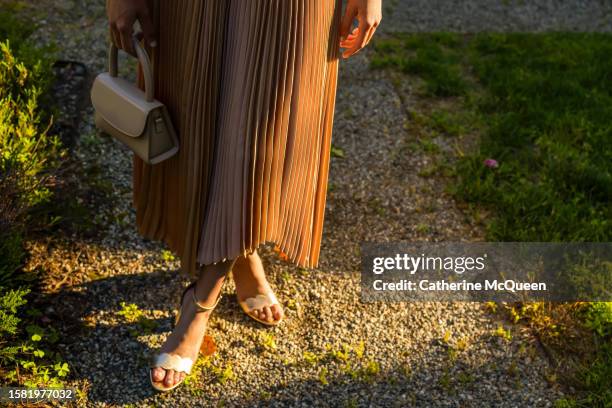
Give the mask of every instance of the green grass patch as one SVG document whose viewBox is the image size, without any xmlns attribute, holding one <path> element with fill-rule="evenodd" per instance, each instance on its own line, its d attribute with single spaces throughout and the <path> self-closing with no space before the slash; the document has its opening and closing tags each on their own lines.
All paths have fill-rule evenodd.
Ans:
<svg viewBox="0 0 612 408">
<path fill-rule="evenodd" d="M 453 191 L 460 199 L 488 207 L 495 215 L 487 226 L 488 239 L 503 241 L 610 241 L 611 232 L 612 176 L 610 170 L 612 159 L 612 78 L 609 68 L 612 64 L 612 36 L 605 34 L 554 33 L 550 34 L 481 34 L 470 36 L 442 33 L 399 35 L 377 41 L 371 64 L 373 68 L 387 68 L 419 76 L 425 81 L 427 94 L 440 97 L 462 95 L 461 112 L 435 110 L 426 121 L 428 126 L 435 131 L 453 136 L 466 133 L 467 129 L 478 127 L 482 136 L 477 151 L 462 158 L 456 170 L 459 180 Z M 494 159 L 500 165 L 495 168 L 484 165 L 486 159 Z"/>
<path fill-rule="evenodd" d="M 371 64 L 372 68 L 395 68 L 404 73 L 419 75 L 425 82 L 425 93 L 434 96 L 456 96 L 465 94 L 468 86 L 462 74 L 460 62 L 464 59 L 461 51 L 462 37 L 456 34 L 444 33 L 436 34 L 407 35 L 399 34 L 394 37 L 377 41 L 374 46 L 376 53 L 372 59 Z"/>
<path fill-rule="evenodd" d="M 610 170 L 612 155 L 612 80 L 609 69 L 612 63 L 612 36 L 600 34 L 507 34 L 483 34 L 475 37 L 469 44 L 470 59 L 476 76 L 485 90 L 478 108 L 488 125 L 477 154 L 466 157 L 458 168 L 460 179 L 456 192 L 463 199 L 492 207 L 496 215 L 488 227 L 489 239 L 504 241 L 610 241 L 611 221 L 612 176 Z M 494 169 L 482 165 L 487 158 L 494 158 L 500 165 Z"/>
</svg>

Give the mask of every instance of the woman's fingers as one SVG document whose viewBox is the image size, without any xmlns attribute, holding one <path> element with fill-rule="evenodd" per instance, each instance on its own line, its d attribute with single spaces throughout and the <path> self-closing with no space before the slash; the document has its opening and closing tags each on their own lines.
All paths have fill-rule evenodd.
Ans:
<svg viewBox="0 0 612 408">
<path fill-rule="evenodd" d="M 355 27 L 355 29 L 347 36 L 345 40 L 341 41 L 340 46 L 343 48 L 348 49 L 352 47 L 354 45 L 355 41 L 359 36 L 359 27 Z"/>
<path fill-rule="evenodd" d="M 107 0 L 107 13 L 109 18 L 111 29 L 111 37 L 116 46 L 124 50 L 132 55 L 136 56 L 135 50 L 133 44 L 134 24 L 137 19 L 140 23 L 145 41 L 150 47 L 156 47 L 156 35 L 153 21 L 147 0 Z"/>
<path fill-rule="evenodd" d="M 136 20 L 129 17 L 125 17 L 127 18 L 117 21 L 117 28 L 119 32 L 120 40 L 121 44 L 121 48 L 130 54 L 135 56 L 136 54 L 133 45 L 133 25 Z"/>
<path fill-rule="evenodd" d="M 116 27 L 116 23 L 111 23 L 109 27 L 109 29 L 111 40 L 116 47 L 121 48 L 121 43 L 119 33 Z"/>
<path fill-rule="evenodd" d="M 345 13 L 342 18 L 340 26 L 340 38 L 345 39 L 348 35 L 354 19 L 356 17 L 358 9 L 354 5 L 352 2 L 348 2 L 346 8 Z"/>
<path fill-rule="evenodd" d="M 340 32 L 341 36 L 340 46 L 345 49 L 342 54 L 342 58 L 348 58 L 361 50 L 369 43 L 375 32 L 382 18 L 381 7 L 381 0 L 348 0 L 347 8 L 341 22 Z M 358 19 L 358 27 L 353 31 L 352 36 L 348 34 L 349 29 L 352 24 L 355 17 Z"/>
<path fill-rule="evenodd" d="M 353 41 L 349 48 L 345 50 L 342 54 L 343 58 L 347 58 L 353 55 L 366 45 L 365 44 L 366 36 L 370 27 L 366 25 L 365 19 L 360 17 L 359 22 L 359 29 L 357 37 Z"/>
<path fill-rule="evenodd" d="M 151 16 L 147 8 L 143 8 L 145 9 L 140 10 L 138 14 L 138 19 L 140 23 L 144 37 L 145 43 L 151 47 L 155 47 L 157 45 L 156 40 L 156 35 L 153 21 Z"/>
<path fill-rule="evenodd" d="M 347 45 L 353 42 L 353 41 L 358 35 L 359 29 L 358 27 L 354 27 L 356 28 L 343 40 L 341 40 L 341 46 L 344 48 L 348 48 L 344 45 L 346 44 Z"/>
<path fill-rule="evenodd" d="M 356 37 L 353 37 L 341 42 L 340 45 L 343 48 L 350 48 L 354 44 L 355 40 Z"/>
<path fill-rule="evenodd" d="M 347 39 L 351 38 L 355 39 L 354 38 L 358 37 L 360 29 L 357 25 L 351 32 L 347 38 Z"/>
</svg>

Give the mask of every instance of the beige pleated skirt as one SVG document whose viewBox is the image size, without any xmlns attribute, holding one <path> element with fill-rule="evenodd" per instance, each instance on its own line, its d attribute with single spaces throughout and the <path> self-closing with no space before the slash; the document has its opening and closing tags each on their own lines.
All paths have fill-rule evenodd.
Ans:
<svg viewBox="0 0 612 408">
<path fill-rule="evenodd" d="M 160 0 L 158 46 L 154 53 L 157 98 L 166 104 L 179 134 L 181 151 L 171 159 L 156 165 L 149 165 L 134 157 L 133 198 L 139 232 L 150 239 L 163 241 L 180 256 L 183 271 L 195 277 L 199 266 L 233 258 L 252 251 L 265 242 L 274 242 L 291 262 L 303 267 L 317 267 L 323 227 L 338 69 L 340 0 Z"/>
</svg>

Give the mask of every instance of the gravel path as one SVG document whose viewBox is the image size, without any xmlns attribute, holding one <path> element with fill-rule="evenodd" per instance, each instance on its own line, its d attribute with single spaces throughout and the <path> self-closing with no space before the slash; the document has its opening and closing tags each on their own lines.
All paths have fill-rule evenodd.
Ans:
<svg viewBox="0 0 612 408">
<path fill-rule="evenodd" d="M 32 242 L 33 266 L 44 266 L 52 276 L 69 276 L 60 288 L 47 288 L 47 315 L 62 317 L 63 353 L 72 368 L 76 385 L 88 390 L 87 407 L 122 406 L 208 406 L 223 403 L 227 406 L 364 406 L 477 407 L 551 406 L 562 394 L 557 386 L 548 382 L 550 366 L 527 333 L 515 333 L 509 341 L 493 334 L 499 324 L 480 303 L 363 304 L 359 300 L 359 241 L 432 240 L 482 240 L 482 229 L 468 218 L 445 192 L 445 180 L 425 175 L 437 157 L 410 147 L 415 140 L 409 112 L 427 112 L 427 105 L 411 92 L 411 83 L 396 84 L 386 73 L 371 72 L 366 69 L 370 50 L 342 63 L 333 144 L 344 151 L 344 158 L 333 158 L 320 269 L 300 270 L 280 260 L 267 245 L 262 252 L 267 270 L 288 315 L 284 324 L 274 329 L 263 329 L 240 313 L 230 283 L 208 329 L 219 348 L 195 385 L 184 386 L 167 395 L 156 395 L 149 386 L 146 359 L 167 337 L 180 289 L 186 282 L 177 271 L 177 262 L 162 256 L 163 246 L 140 238 L 134 228 L 134 214 L 131 208 L 131 163 L 129 151 L 111 140 L 98 138 L 92 126 L 90 106 L 85 108 L 76 152 L 86 166 L 95 166 L 101 156 L 113 160 L 101 168 L 100 180 L 109 183 L 108 205 L 98 208 L 103 228 L 91 240 L 58 238 L 48 242 Z M 388 1 L 381 31 L 473 30 L 610 29 L 610 3 L 593 1 L 529 1 L 515 5 L 516 1 Z M 39 0 L 36 15 L 42 25 L 37 34 L 42 41 L 57 40 L 63 58 L 83 61 L 93 73 L 104 69 L 106 55 L 104 2 L 97 0 Z M 118 314 L 121 301 L 136 304 L 156 326 L 147 331 Z"/>
<path fill-rule="evenodd" d="M 381 27 L 382 31 L 448 31 L 467 32 L 490 31 L 525 31 L 529 32 L 550 31 L 612 31 L 612 2 L 604 0 L 440 0 L 382 0 L 385 5 L 385 20 Z"/>
</svg>

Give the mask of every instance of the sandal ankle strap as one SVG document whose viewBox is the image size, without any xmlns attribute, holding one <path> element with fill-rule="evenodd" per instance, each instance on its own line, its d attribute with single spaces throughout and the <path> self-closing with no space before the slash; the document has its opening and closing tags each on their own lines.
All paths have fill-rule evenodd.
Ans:
<svg viewBox="0 0 612 408">
<path fill-rule="evenodd" d="M 185 290 L 186 291 L 193 285 L 192 297 L 195 304 L 198 310 L 195 312 L 201 312 L 210 311 L 214 309 L 218 304 L 222 297 L 221 292 L 224 284 L 227 279 L 227 275 L 231 272 L 231 266 L 226 272 L 224 281 L 222 283 L 219 295 L 215 303 L 211 306 L 205 306 L 201 305 L 195 295 L 197 284 L 197 280 L 191 283 Z M 232 266 L 234 265 L 236 259 L 233 259 Z"/>
<path fill-rule="evenodd" d="M 217 305 L 222 297 L 221 293 L 215 302 L 212 306 L 205 306 L 201 305 L 196 297 L 195 293 L 196 289 L 196 285 L 194 285 L 193 288 L 192 293 L 192 297 L 195 304 L 197 308 L 197 312 L 201 312 L 210 311 L 214 309 Z"/>
</svg>

